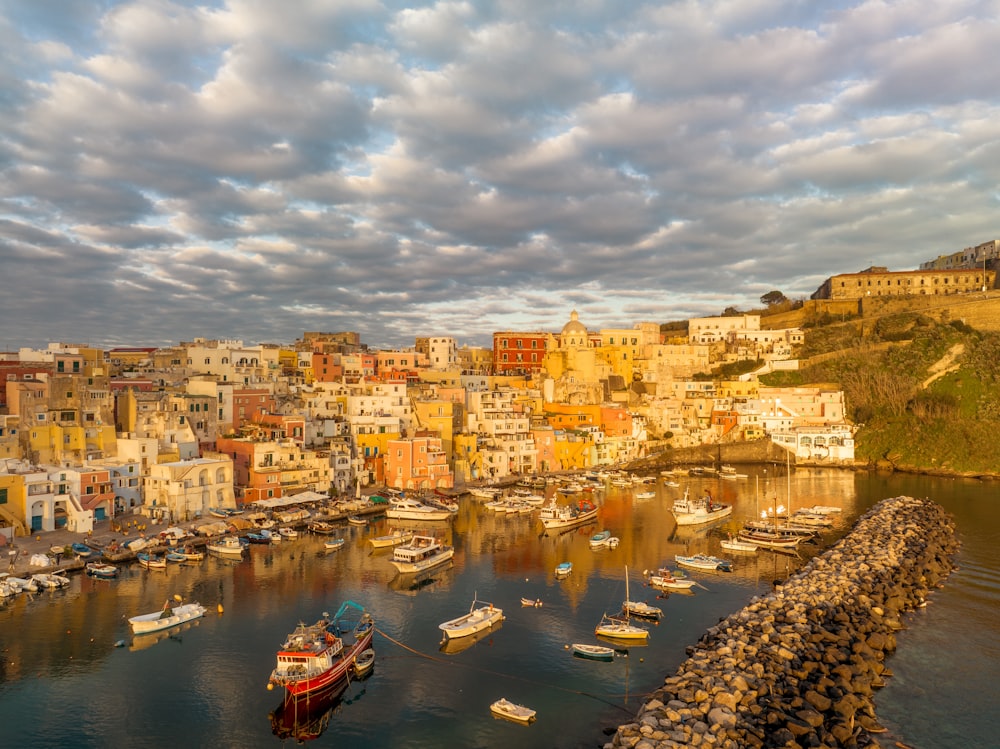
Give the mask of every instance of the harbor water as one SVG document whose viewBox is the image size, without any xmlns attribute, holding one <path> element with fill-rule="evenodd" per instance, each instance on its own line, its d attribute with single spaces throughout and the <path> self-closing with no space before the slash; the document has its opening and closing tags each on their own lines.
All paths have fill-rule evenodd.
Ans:
<svg viewBox="0 0 1000 749">
<path fill-rule="evenodd" d="M 932 498 L 954 515 L 962 545 L 958 569 L 925 608 L 908 615 L 889 666 L 895 674 L 875 697 L 881 719 L 890 731 L 878 738 L 888 747 L 900 740 L 920 749 L 945 749 L 995 745 L 999 721 L 991 698 L 994 675 L 1000 671 L 1000 520 L 995 483 L 819 469 L 797 469 L 788 477 L 773 468 L 743 480 L 677 477 L 678 485 L 607 486 L 598 495 L 599 521 L 558 535 L 544 535 L 537 517 L 493 513 L 466 496 L 455 519 L 434 529 L 457 549 L 452 563 L 419 580 L 400 580 L 389 561 L 390 551 L 373 551 L 367 539 L 390 529 L 385 518 L 364 527 L 344 524 L 337 532 L 348 541 L 340 551 L 325 552 L 322 536 L 307 536 L 275 546 L 251 546 L 244 562 L 212 557 L 192 565 L 172 565 L 163 571 L 124 566 L 119 579 L 108 581 L 74 575 L 69 588 L 12 597 L 0 604 L 0 723 L 5 747 L 264 747 L 308 741 L 316 746 L 389 747 L 598 747 L 619 723 L 629 722 L 649 693 L 686 658 L 685 651 L 705 630 L 781 580 L 849 529 L 852 520 L 882 498 L 904 495 Z M 295 626 L 334 612 L 344 599 L 361 603 L 376 617 L 376 666 L 369 677 L 351 682 L 326 699 L 287 706 L 280 691 L 266 689 L 277 647 Z M 727 553 L 718 542 L 767 506 L 780 503 L 793 508 L 829 504 L 843 509 L 819 544 L 802 545 L 799 557 L 762 551 L 754 555 Z M 587 661 L 571 654 L 572 642 L 599 643 L 592 632 L 604 613 L 617 614 L 626 596 L 626 567 L 631 599 L 646 600 L 664 611 L 644 647 L 623 646 L 611 662 Z M 699 583 L 691 595 L 662 595 L 645 584 L 645 573 L 673 563 L 674 555 L 703 552 L 733 559 L 733 573 L 688 571 Z M 159 609 L 176 595 L 207 606 L 206 617 L 159 634 L 132 637 L 126 618 Z M 480 639 L 442 645 L 438 625 L 467 611 L 475 599 L 503 608 L 504 623 Z M 733 516 L 709 527 L 677 528 L 668 509 L 685 488 L 735 505 Z M 528 727 L 492 717 L 488 706 L 501 697 L 537 710 L 537 720 Z M 616 549 L 591 550 L 588 538 L 606 528 L 621 540 Z M 572 561 L 573 573 L 557 581 L 554 567 Z M 540 607 L 521 606 L 521 598 L 540 599 Z"/>
</svg>

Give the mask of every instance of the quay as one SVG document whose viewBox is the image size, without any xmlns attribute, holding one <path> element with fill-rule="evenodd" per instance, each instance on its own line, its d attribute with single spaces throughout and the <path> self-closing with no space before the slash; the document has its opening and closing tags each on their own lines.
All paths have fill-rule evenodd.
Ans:
<svg viewBox="0 0 1000 749">
<path fill-rule="evenodd" d="M 953 569 L 958 546 L 954 523 L 939 505 L 928 500 L 898 497 L 884 500 L 859 519 L 851 532 L 766 596 L 755 597 L 749 605 L 709 629 L 696 645 L 688 647 L 686 660 L 643 705 L 634 721 L 620 726 L 603 749 L 666 749 L 696 746 L 736 749 L 819 747 L 878 747 L 873 735 L 884 731 L 876 714 L 872 695 L 892 675 L 885 659 L 894 652 L 902 615 L 924 604 L 932 590 L 941 586 Z"/>
<path fill-rule="evenodd" d="M 19 577 L 29 577 L 33 573 L 50 572 L 61 573 L 83 571 L 88 562 L 99 560 L 115 564 L 128 564 L 136 561 L 137 552 L 124 545 L 141 537 L 150 542 L 169 528 L 180 528 L 196 535 L 183 539 L 180 545 L 204 549 L 214 536 L 197 535 L 194 529 L 213 521 L 224 523 L 223 519 L 205 518 L 176 523 L 158 522 L 144 515 L 134 514 L 117 519 L 118 526 L 136 524 L 124 532 L 103 528 L 87 535 L 60 529 L 19 537 L 11 544 L 0 548 L 0 553 L 5 553 L 5 561 L 0 562 L 0 571 Z M 341 500 L 322 512 L 316 512 L 307 519 L 283 523 L 276 527 L 289 527 L 300 530 L 315 520 L 341 524 L 347 529 L 347 519 L 353 515 L 372 517 L 385 513 L 385 505 L 372 503 L 368 498 Z M 74 543 L 84 543 L 91 546 L 94 552 L 90 557 L 82 558 L 73 554 L 53 555 L 52 548 L 67 548 Z M 139 551 L 163 554 L 175 546 L 164 539 L 162 543 L 151 543 Z M 31 558 L 36 555 L 47 555 L 52 563 L 44 567 L 31 565 Z M 245 532 L 230 527 L 225 535 Z"/>
</svg>

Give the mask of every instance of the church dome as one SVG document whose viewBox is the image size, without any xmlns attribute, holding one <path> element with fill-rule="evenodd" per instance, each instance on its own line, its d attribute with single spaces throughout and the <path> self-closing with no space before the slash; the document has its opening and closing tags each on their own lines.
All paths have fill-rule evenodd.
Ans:
<svg viewBox="0 0 1000 749">
<path fill-rule="evenodd" d="M 565 324 L 561 332 L 562 337 L 572 336 L 570 337 L 577 337 L 581 336 L 585 337 L 588 335 L 586 326 L 578 321 L 578 313 L 574 310 L 571 314 L 571 320 Z"/>
</svg>

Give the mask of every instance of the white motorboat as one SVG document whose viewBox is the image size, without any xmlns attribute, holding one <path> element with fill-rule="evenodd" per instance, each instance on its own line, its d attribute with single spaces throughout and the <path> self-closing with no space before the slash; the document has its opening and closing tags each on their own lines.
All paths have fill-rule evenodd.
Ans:
<svg viewBox="0 0 1000 749">
<path fill-rule="evenodd" d="M 688 590 L 696 586 L 697 582 L 689 578 L 676 576 L 668 568 L 661 568 L 654 574 L 650 575 L 649 580 L 650 586 L 663 590 Z"/>
<path fill-rule="evenodd" d="M 496 716 L 517 722 L 527 724 L 535 720 L 536 715 L 536 711 L 525 706 L 516 704 L 504 698 L 502 698 L 491 704 L 491 712 Z"/>
<path fill-rule="evenodd" d="M 687 488 L 685 490 L 684 496 L 674 502 L 672 509 L 677 525 L 681 526 L 698 525 L 714 521 L 732 515 L 733 508 L 732 504 L 726 504 L 713 501 L 710 493 L 698 500 L 690 500 Z"/>
<path fill-rule="evenodd" d="M 128 620 L 135 634 L 144 634 L 172 627 L 202 617 L 206 611 L 205 607 L 196 602 L 171 606 L 168 601 L 162 610 L 133 617 Z"/>
<path fill-rule="evenodd" d="M 395 546 L 410 541 L 413 537 L 413 532 L 395 529 L 391 533 L 375 537 L 369 539 L 369 542 L 375 549 Z"/>
<path fill-rule="evenodd" d="M 491 628 L 503 621 L 503 610 L 490 603 L 484 603 L 474 599 L 468 613 L 439 625 L 446 639 L 455 639 L 472 635 Z"/>
<path fill-rule="evenodd" d="M 705 554 L 696 554 L 694 555 L 675 555 L 675 562 L 679 565 L 691 568 L 708 571 L 721 571 L 732 572 L 732 564 L 729 560 Z"/>
<path fill-rule="evenodd" d="M 557 505 L 553 501 L 541 509 L 540 518 L 545 530 L 557 530 L 568 529 L 597 519 L 598 513 L 598 507 L 587 500 L 582 500 L 576 505 Z"/>
<path fill-rule="evenodd" d="M 386 512 L 386 516 L 391 519 L 425 521 L 443 521 L 451 518 L 452 514 L 449 509 L 436 507 L 408 498 L 391 499 L 389 508 Z"/>
<path fill-rule="evenodd" d="M 206 547 L 209 551 L 226 556 L 242 558 L 245 547 L 238 537 L 234 536 L 224 536 L 224 537 L 208 543 Z"/>
<path fill-rule="evenodd" d="M 562 562 L 557 565 L 555 569 L 555 575 L 557 579 L 568 577 L 571 572 L 572 572 L 573 566 L 571 562 Z"/>
<path fill-rule="evenodd" d="M 443 564 L 451 560 L 454 555 L 454 547 L 442 544 L 438 539 L 428 536 L 414 536 L 409 542 L 394 548 L 391 562 L 401 574 L 407 574 L 423 572 Z"/>
<path fill-rule="evenodd" d="M 70 584 L 70 578 L 56 573 L 34 573 L 32 577 L 40 587 L 51 589 L 65 587 Z"/>
</svg>

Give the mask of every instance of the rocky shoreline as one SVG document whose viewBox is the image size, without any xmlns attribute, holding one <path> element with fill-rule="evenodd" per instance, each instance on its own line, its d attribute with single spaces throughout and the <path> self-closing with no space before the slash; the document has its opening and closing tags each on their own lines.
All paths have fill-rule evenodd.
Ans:
<svg viewBox="0 0 1000 749">
<path fill-rule="evenodd" d="M 640 710 L 635 720 L 619 727 L 605 749 L 667 749 L 671 747 L 721 747 L 725 749 L 823 747 L 878 747 L 872 735 L 884 731 L 876 716 L 873 694 L 891 674 L 885 662 L 896 646 L 895 632 L 902 628 L 901 615 L 924 604 L 931 590 L 941 586 L 953 568 L 953 558 L 959 547 L 953 522 L 940 506 L 928 500 L 898 497 L 884 500 L 859 519 L 850 533 L 766 596 L 755 597 L 746 607 L 709 629 L 697 644 L 688 648 L 688 658 Z"/>
</svg>

